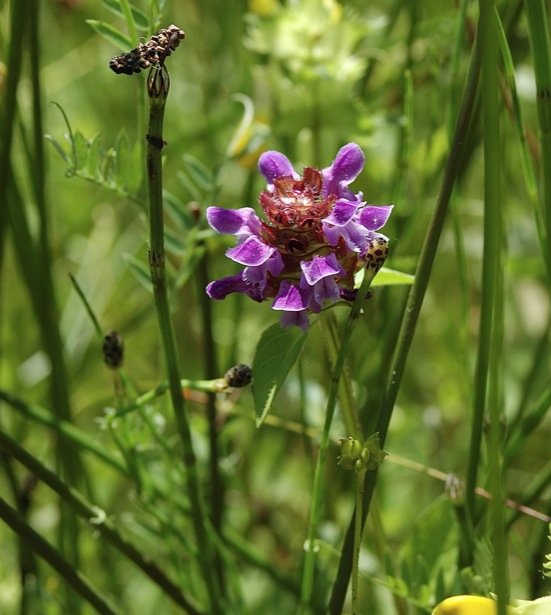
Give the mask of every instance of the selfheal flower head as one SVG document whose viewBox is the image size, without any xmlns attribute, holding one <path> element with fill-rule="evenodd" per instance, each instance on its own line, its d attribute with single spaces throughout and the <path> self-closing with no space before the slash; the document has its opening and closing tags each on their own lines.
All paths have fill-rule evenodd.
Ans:
<svg viewBox="0 0 551 615">
<path fill-rule="evenodd" d="M 357 143 L 349 143 L 340 149 L 332 165 L 320 171 L 306 166 L 301 177 L 283 153 L 268 151 L 261 155 L 258 166 L 268 185 L 258 198 L 264 215 L 261 219 L 251 207 L 234 210 L 212 207 L 207 208 L 207 222 L 219 233 L 236 235 L 237 245 L 226 252 L 228 258 L 245 267 L 238 274 L 211 283 L 206 287 L 210 298 L 221 300 L 233 292 L 240 292 L 259 302 L 272 298 L 272 308 L 283 312 L 281 319 L 282 326 L 299 326 L 305 331 L 308 327 L 308 313 L 317 313 L 340 299 L 350 301 L 354 299 L 354 274 L 365 265 L 373 241 L 386 237 L 377 232 L 386 223 L 393 207 L 367 205 L 361 192 L 354 194 L 349 187 L 363 169 L 365 158 Z"/>
</svg>

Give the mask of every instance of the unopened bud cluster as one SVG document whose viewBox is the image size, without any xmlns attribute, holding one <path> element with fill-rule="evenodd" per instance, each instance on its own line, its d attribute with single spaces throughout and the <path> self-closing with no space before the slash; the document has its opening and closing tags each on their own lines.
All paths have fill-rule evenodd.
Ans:
<svg viewBox="0 0 551 615">
<path fill-rule="evenodd" d="M 173 24 L 167 28 L 161 29 L 159 33 L 153 36 L 145 43 L 141 43 L 135 48 L 128 52 L 112 58 L 110 62 L 110 67 L 116 74 L 129 74 L 138 73 L 143 69 L 149 68 L 153 65 L 162 65 L 166 57 L 170 56 L 173 51 L 179 46 L 181 40 L 185 39 L 185 32 Z"/>
<path fill-rule="evenodd" d="M 358 472 L 362 470 L 375 470 L 387 455 L 385 451 L 381 450 L 378 433 L 375 433 L 362 443 L 358 440 L 351 437 L 340 440 L 341 446 L 341 454 L 338 458 L 338 463 L 343 469 Z"/>
</svg>

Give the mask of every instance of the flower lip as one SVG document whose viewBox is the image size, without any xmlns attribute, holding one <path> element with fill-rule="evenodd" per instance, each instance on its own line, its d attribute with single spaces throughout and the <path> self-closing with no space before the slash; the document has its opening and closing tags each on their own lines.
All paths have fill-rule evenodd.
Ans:
<svg viewBox="0 0 551 615">
<path fill-rule="evenodd" d="M 234 234 L 240 237 L 258 233 L 261 225 L 261 221 L 258 217 L 254 209 L 247 207 L 234 210 L 212 206 L 207 208 L 206 216 L 209 224 L 213 229 L 222 234 Z"/>
<path fill-rule="evenodd" d="M 386 223 L 391 213 L 394 206 L 393 205 L 383 206 L 378 206 L 368 205 L 363 207 L 360 213 L 359 219 L 360 223 L 368 229 L 374 231 L 383 227 Z"/>
<path fill-rule="evenodd" d="M 260 173 L 266 178 L 268 185 L 268 190 L 273 191 L 274 185 L 274 180 L 284 177 L 290 177 L 296 180 L 301 179 L 295 171 L 289 159 L 282 153 L 275 151 L 267 151 L 262 154 L 259 159 L 258 166 Z"/>
<path fill-rule="evenodd" d="M 269 246 L 252 234 L 242 243 L 235 247 L 228 250 L 225 254 L 232 260 L 240 264 L 248 266 L 258 266 L 263 264 L 276 252 L 276 248 Z"/>
<path fill-rule="evenodd" d="M 339 151 L 332 165 L 322 170 L 324 182 L 324 195 L 334 194 L 338 196 L 353 200 L 361 200 L 362 194 L 355 195 L 346 187 L 355 180 L 362 170 L 365 163 L 365 157 L 361 149 L 357 144 L 352 142 L 342 147 Z"/>
</svg>

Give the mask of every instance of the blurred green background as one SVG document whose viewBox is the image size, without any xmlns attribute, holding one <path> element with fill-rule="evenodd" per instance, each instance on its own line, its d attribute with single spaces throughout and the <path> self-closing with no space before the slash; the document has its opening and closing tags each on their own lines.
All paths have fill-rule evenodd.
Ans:
<svg viewBox="0 0 551 615">
<path fill-rule="evenodd" d="M 366 167 L 353 186 L 370 204 L 396 204 L 384 232 L 391 238 L 388 267 L 413 274 L 439 188 L 472 45 L 478 4 L 466 2 L 466 25 L 460 28 L 458 3 L 450 1 L 277 1 L 167 0 L 160 26 L 174 23 L 186 31 L 186 39 L 166 63 L 172 80 L 165 121 L 164 184 L 189 226 L 168 214 L 170 264 L 174 318 L 184 378 L 203 378 L 205 342 L 201 313 L 203 287 L 198 281 L 191 211 L 213 204 L 230 208 L 253 206 L 264 185 L 255 168 L 258 153 L 269 148 L 283 151 L 297 167 L 329 165 L 341 145 L 355 140 L 366 154 Z M 165 380 L 152 295 L 139 278 L 136 262 L 147 266 L 147 226 L 140 158 L 127 168 L 131 190 L 113 171 L 114 150 L 126 139 L 130 150 L 144 144 L 145 74 L 130 77 L 109 71 L 109 58 L 121 52 L 85 21 L 102 20 L 127 33 L 125 23 L 97 0 L 51 0 L 40 3 L 40 59 L 45 131 L 69 153 L 65 122 L 55 101 L 86 140 L 101 139 L 101 157 L 69 178 L 67 162 L 47 143 L 47 193 L 52 261 L 74 422 L 109 450 L 120 447 L 140 457 L 146 486 L 142 489 L 85 453 L 87 493 L 149 555 L 187 586 L 194 584 L 182 543 L 152 511 L 173 512 L 171 503 L 145 498 L 148 483 L 171 484 L 178 492 L 182 471 L 170 469 L 172 464 L 143 421 L 133 414 L 111 432 L 102 421 L 105 409 L 116 406 L 116 376 L 105 367 L 94 328 L 69 279 L 74 275 L 105 330 L 116 329 L 125 340 L 125 370 L 141 393 Z M 479 324 L 483 202 L 480 104 L 477 100 L 455 191 L 385 448 L 391 454 L 381 469 L 374 512 L 367 525 L 362 562 L 362 613 L 426 613 L 437 595 L 436 580 L 454 588 L 457 532 L 452 504 L 444 497 L 444 483 L 398 461 L 402 458 L 464 477 L 468 452 L 474 369 Z M 225 523 L 278 569 L 298 582 L 309 507 L 315 440 L 292 429 L 321 427 L 330 373 L 317 326 L 312 328 L 301 359 L 274 405 L 271 423 L 256 431 L 250 390 L 220 401 L 221 470 L 226 486 Z M 502 415 L 507 422 L 524 413 L 549 386 L 549 295 L 533 212 L 527 196 L 506 81 L 501 80 L 502 192 L 506 244 Z M 0 298 L 0 388 L 27 401 L 48 407 L 49 365 L 10 233 L 3 233 Z M 350 362 L 358 405 L 365 416 L 378 405 L 409 287 L 376 287 L 356 331 Z M 168 599 L 85 528 L 81 533 L 81 569 L 127 613 L 173 612 Z M 212 306 L 220 375 L 234 363 L 251 363 L 260 334 L 279 317 L 267 306 L 233 296 Z M 539 161 L 533 66 L 522 2 L 498 2 L 515 68 L 516 85 L 535 167 Z M 331 584 L 341 543 L 354 503 L 354 480 L 330 461 L 325 486 L 319 590 Z M 544 553 L 550 551 L 543 522 L 524 515 L 510 533 L 512 594 L 527 599 L 549 593 L 540 573 Z M 263 568 L 232 554 L 231 578 L 238 579 L 247 613 L 293 613 L 297 596 L 282 590 Z M 509 498 L 519 500 L 549 459 L 550 422 L 545 418 L 509 462 L 506 487 Z M 19 114 L 11 156 L 14 175 L 23 195 L 32 231 L 37 229 L 24 136 L 30 134 L 31 97 L 27 63 L 17 93 Z M 53 468 L 56 442 L 48 429 L 1 404 L 0 426 L 35 456 Z M 0 524 L 0 613 L 21 613 L 17 543 L 9 529 Z M 55 542 L 59 518 L 55 497 L 40 483 L 31 493 L 30 522 L 40 533 Z M 35 613 L 63 613 L 59 578 L 45 565 L 38 575 Z M 204 398 L 195 394 L 189 402 L 197 452 L 206 484 L 208 459 Z M 237 272 L 223 253 L 233 240 L 205 233 L 210 280 Z M 151 410 L 177 465 L 179 444 L 165 397 Z M 0 65 L 6 81 L 10 2 L 0 2 Z M 545 485 L 531 506 L 550 514 L 549 489 Z M 486 588 L 487 573 L 482 552 L 473 587 Z M 189 170 L 190 161 L 209 170 L 203 186 Z M 174 524 L 185 534 L 188 520 L 173 517 Z M 9 493 L 8 475 L 0 474 L 1 491 Z M 334 438 L 346 436 L 337 416 Z M 14 472 L 21 482 L 27 474 L 17 465 Z"/>
</svg>

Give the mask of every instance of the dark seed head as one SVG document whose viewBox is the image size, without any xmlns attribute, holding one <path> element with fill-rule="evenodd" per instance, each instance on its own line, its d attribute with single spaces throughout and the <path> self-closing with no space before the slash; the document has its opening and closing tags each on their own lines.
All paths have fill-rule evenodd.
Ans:
<svg viewBox="0 0 551 615">
<path fill-rule="evenodd" d="M 252 370 L 250 366 L 243 364 L 238 364 L 229 369 L 226 373 L 224 377 L 225 380 L 230 387 L 239 388 L 243 387 L 247 385 L 251 382 L 252 376 Z"/>
<path fill-rule="evenodd" d="M 110 330 L 104 337 L 102 348 L 103 352 L 104 362 L 110 367 L 115 369 L 120 367 L 122 364 L 124 356 L 124 346 L 122 337 L 115 330 Z"/>
</svg>

